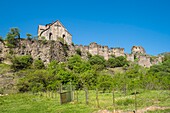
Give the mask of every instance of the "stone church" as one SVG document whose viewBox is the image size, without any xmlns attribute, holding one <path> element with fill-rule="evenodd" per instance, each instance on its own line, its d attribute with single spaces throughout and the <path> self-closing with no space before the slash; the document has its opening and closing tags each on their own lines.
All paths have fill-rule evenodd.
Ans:
<svg viewBox="0 0 170 113">
<path fill-rule="evenodd" d="M 64 39 L 64 43 L 68 43 L 66 44 L 71 45 L 72 43 L 72 36 L 64 26 L 59 20 L 56 21 L 52 23 L 44 25 L 46 26 L 42 25 L 39 25 L 38 28 L 38 36 L 39 40 L 42 40 L 42 36 L 43 37 L 47 40 L 59 40 L 57 39 L 62 38 Z"/>
</svg>

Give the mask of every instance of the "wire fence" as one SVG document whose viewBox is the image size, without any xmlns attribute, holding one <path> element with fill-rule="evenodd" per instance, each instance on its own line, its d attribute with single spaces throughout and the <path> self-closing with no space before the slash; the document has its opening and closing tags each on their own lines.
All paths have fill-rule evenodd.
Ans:
<svg viewBox="0 0 170 113">
<path fill-rule="evenodd" d="M 125 95 L 124 91 L 116 90 L 113 87 L 112 91 L 107 91 L 103 93 L 103 91 L 97 88 L 94 90 L 89 90 L 86 88 L 85 88 L 81 90 L 75 90 L 75 88 L 71 85 L 63 86 L 65 85 L 59 87 L 57 91 L 53 91 L 41 92 L 36 93 L 37 95 L 55 99 L 57 103 L 64 104 L 70 102 L 72 102 L 76 104 L 80 104 L 79 103 L 88 105 L 96 107 L 96 108 L 105 109 L 116 111 L 122 109 L 126 111 L 135 112 L 136 112 L 140 109 L 144 108 L 148 106 L 159 106 L 159 102 L 160 102 L 166 99 L 170 99 L 170 91 L 167 91 L 163 90 L 158 92 L 153 90 L 154 91 L 142 90 L 138 90 L 128 91 L 128 89 Z M 150 92 L 150 95 L 148 95 L 148 92 Z"/>
</svg>

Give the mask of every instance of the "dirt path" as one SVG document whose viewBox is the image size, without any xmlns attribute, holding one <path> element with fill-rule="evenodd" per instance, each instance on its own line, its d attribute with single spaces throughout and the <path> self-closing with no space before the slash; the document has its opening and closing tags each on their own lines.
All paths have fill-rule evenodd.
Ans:
<svg viewBox="0 0 170 113">
<path fill-rule="evenodd" d="M 148 111 L 164 110 L 169 109 L 170 109 L 170 107 L 165 107 L 153 106 L 149 106 L 151 107 L 147 107 L 142 109 L 137 110 L 137 112 L 132 112 L 134 111 L 129 112 L 131 111 L 127 112 L 126 112 L 119 110 L 115 112 L 106 110 L 100 110 L 97 112 L 95 113 L 144 113 Z"/>
</svg>

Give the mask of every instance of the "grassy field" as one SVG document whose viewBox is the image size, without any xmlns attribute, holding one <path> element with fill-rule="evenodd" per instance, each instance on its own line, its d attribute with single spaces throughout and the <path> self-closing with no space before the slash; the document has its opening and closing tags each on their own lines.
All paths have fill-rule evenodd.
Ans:
<svg viewBox="0 0 170 113">
<path fill-rule="evenodd" d="M 94 91 L 89 91 L 89 103 L 87 106 L 85 103 L 85 95 L 84 91 L 80 91 L 78 97 L 79 95 L 79 99 L 77 103 L 76 98 L 75 99 L 75 101 L 67 104 L 60 105 L 59 96 L 59 94 L 53 94 L 53 96 L 48 96 L 51 94 L 43 93 L 42 96 L 38 95 L 34 95 L 30 93 L 14 94 L 9 95 L 0 97 L 0 113 L 88 113 L 95 112 L 102 109 L 106 109 L 112 111 L 113 109 L 112 97 L 112 93 L 99 93 L 99 103 L 100 107 L 98 108 L 96 103 L 96 92 Z M 138 110 L 151 106 L 168 107 L 170 107 L 170 91 L 144 91 L 139 93 L 136 97 L 137 107 Z M 130 95 L 131 92 L 128 93 L 127 96 L 119 92 L 115 92 L 116 110 L 129 111 L 133 111 L 135 108 L 135 97 L 134 95 Z M 164 109 L 166 110 L 161 110 L 151 111 L 148 113 L 166 113 L 170 112 L 170 109 Z M 75 92 L 75 97 L 77 97 L 76 93 Z"/>
</svg>

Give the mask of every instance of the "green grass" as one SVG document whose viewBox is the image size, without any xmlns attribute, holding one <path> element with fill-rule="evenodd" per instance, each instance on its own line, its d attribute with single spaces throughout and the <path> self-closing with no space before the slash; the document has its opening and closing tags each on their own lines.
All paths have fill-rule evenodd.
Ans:
<svg viewBox="0 0 170 113">
<path fill-rule="evenodd" d="M 96 92 L 94 91 L 89 91 L 89 103 L 87 106 L 85 103 L 85 95 L 84 91 L 80 91 L 78 97 L 79 95 L 79 99 L 77 103 L 76 98 L 77 97 L 76 93 L 76 91 L 74 96 L 75 98 L 74 102 L 73 102 L 66 104 L 60 105 L 59 96 L 59 94 L 56 94 L 50 97 L 49 98 L 50 93 L 43 93 L 42 96 L 38 95 L 34 95 L 31 93 L 16 94 L 12 94 L 7 96 L 1 96 L 0 99 L 0 113 L 91 113 L 95 111 L 97 111 L 101 109 L 113 110 L 112 95 L 112 93 L 103 93 L 99 92 L 99 102 L 100 108 L 97 107 L 96 96 Z M 162 91 L 144 91 L 139 94 L 137 94 L 137 108 L 138 110 L 151 106 L 157 106 L 170 107 L 170 91 L 164 91 L 166 90 Z M 130 95 L 130 93 L 126 96 L 120 92 L 115 92 L 116 110 L 131 111 L 135 109 L 134 105 L 135 101 L 135 97 L 134 95 Z M 169 109 L 165 110 L 158 110 L 158 113 L 164 113 L 169 112 Z M 153 112 L 157 113 L 157 111 Z"/>
<path fill-rule="evenodd" d="M 79 104 L 70 103 L 62 105 L 60 105 L 59 100 L 56 98 L 48 98 L 44 96 L 33 95 L 28 93 L 23 93 L 25 94 L 16 94 L 0 97 L 0 112 L 3 113 L 81 113 L 79 112 L 87 113 L 91 112 L 95 110 L 95 108 L 93 108 L 87 105 L 79 103 Z"/>
</svg>

